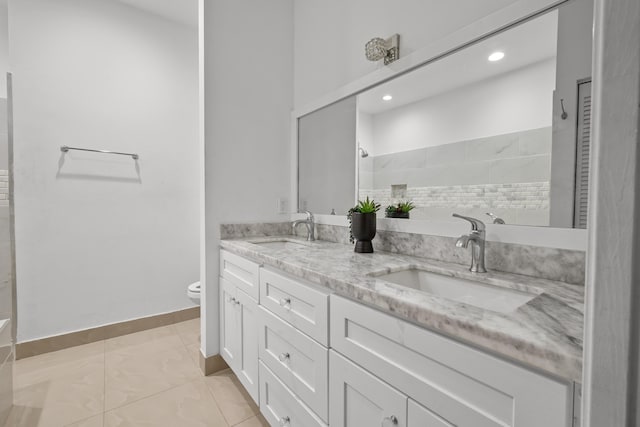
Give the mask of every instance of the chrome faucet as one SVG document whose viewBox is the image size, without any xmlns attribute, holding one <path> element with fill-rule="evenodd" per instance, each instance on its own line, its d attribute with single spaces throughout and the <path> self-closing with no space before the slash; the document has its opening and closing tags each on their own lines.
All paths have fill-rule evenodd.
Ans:
<svg viewBox="0 0 640 427">
<path fill-rule="evenodd" d="M 481 221 L 477 219 L 453 213 L 454 217 L 463 219 L 471 223 L 471 231 L 469 234 L 461 236 L 456 242 L 456 247 L 461 248 L 467 248 L 470 242 L 472 245 L 472 261 L 470 269 L 471 272 L 482 273 L 486 273 L 487 271 L 485 267 L 485 224 Z"/>
<path fill-rule="evenodd" d="M 313 214 L 309 211 L 303 211 L 307 214 L 307 218 L 304 220 L 296 220 L 292 222 L 292 227 L 295 235 L 295 228 L 300 224 L 305 224 L 308 232 L 307 237 L 307 241 L 315 241 L 315 227 L 314 218 Z"/>
</svg>

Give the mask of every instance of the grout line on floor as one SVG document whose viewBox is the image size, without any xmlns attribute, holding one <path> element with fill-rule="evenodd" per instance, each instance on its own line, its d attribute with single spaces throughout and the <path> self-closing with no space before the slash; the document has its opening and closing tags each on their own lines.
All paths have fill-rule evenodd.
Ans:
<svg viewBox="0 0 640 427">
<path fill-rule="evenodd" d="M 243 420 L 233 425 L 230 425 L 230 427 L 235 427 L 251 419 L 252 418 L 257 418 L 258 414 L 254 414 Z"/>
<path fill-rule="evenodd" d="M 178 335 L 182 343 L 190 358 L 198 370 L 200 372 L 200 368 L 199 361 L 195 360 L 192 356 L 190 351 L 189 346 L 197 344 L 199 346 L 201 345 L 200 338 L 198 343 L 191 343 L 187 344 L 183 338 L 181 333 L 178 330 Z M 198 333 L 200 336 L 200 329 L 198 326 Z"/>
<path fill-rule="evenodd" d="M 209 386 L 205 383 L 204 385 L 211 396 L 218 409 L 224 420 L 227 425 L 228 426 L 233 427 L 227 419 L 227 417 L 224 413 L 221 406 L 217 400 L 214 393 L 213 392 Z M 204 378 L 202 381 L 204 382 Z"/>
<path fill-rule="evenodd" d="M 190 380 L 178 385 L 172 386 L 164 390 L 156 392 L 147 396 L 142 397 L 134 400 L 122 405 L 106 410 L 106 406 L 104 412 L 104 413 L 111 412 L 116 410 L 121 409 L 146 399 L 150 398 L 177 388 L 181 387 L 199 380 L 200 378 Z"/>
<path fill-rule="evenodd" d="M 92 418 L 94 418 L 98 416 L 102 416 L 103 414 L 103 412 L 99 413 L 98 413 L 85 418 L 80 419 L 73 421 L 70 423 L 64 425 L 63 427 L 68 427 L 88 420 Z M 10 427 L 7 425 L 3 426 L 6 427 Z M 15 426 L 11 426 L 14 427 L 18 427 L 17 425 Z"/>
</svg>

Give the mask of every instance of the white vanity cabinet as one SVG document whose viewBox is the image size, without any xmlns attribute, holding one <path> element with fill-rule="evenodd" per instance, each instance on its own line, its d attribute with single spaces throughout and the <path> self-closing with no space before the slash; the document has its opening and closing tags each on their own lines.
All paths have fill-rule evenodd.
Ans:
<svg viewBox="0 0 640 427">
<path fill-rule="evenodd" d="M 236 256 L 230 257 L 229 253 L 221 250 L 220 305 L 220 341 L 221 355 L 236 375 L 254 401 L 259 402 L 258 330 L 258 321 L 257 316 L 258 302 L 244 291 L 253 289 L 256 296 L 258 288 L 258 265 L 242 258 L 233 265 L 243 265 L 241 271 L 256 271 L 252 279 L 250 275 L 245 275 L 240 279 L 238 274 L 230 274 L 222 268 L 223 262 L 227 262 L 231 259 L 235 260 Z M 244 279 L 250 277 L 249 281 Z"/>
<path fill-rule="evenodd" d="M 332 348 L 403 394 L 411 399 L 407 401 L 408 416 L 406 425 L 476 427 L 568 427 L 572 425 L 573 407 L 573 387 L 571 383 L 546 376 L 503 360 L 402 320 L 343 298 L 331 295 L 331 322 L 330 327 Z M 341 415 L 338 397 L 331 397 L 331 424 L 346 418 L 348 411 Z M 335 372 L 336 366 L 332 356 L 330 370 L 332 393 L 338 391 L 333 375 L 345 375 Z M 393 413 L 401 426 L 405 419 Z M 416 420 L 429 420 L 425 424 Z"/>
<path fill-rule="evenodd" d="M 397 426 L 404 427 L 572 427 L 574 396 L 572 383 L 529 369 L 362 304 L 330 293 L 325 289 L 275 269 L 260 267 L 252 261 L 221 251 L 221 304 L 221 353 L 252 397 L 260 402 L 261 411 L 272 426 L 331 427 Z"/>
</svg>

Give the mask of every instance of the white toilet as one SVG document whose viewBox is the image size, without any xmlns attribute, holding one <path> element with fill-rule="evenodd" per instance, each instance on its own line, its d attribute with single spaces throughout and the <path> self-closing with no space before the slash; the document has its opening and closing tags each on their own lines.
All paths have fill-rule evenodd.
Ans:
<svg viewBox="0 0 640 427">
<path fill-rule="evenodd" d="M 187 289 L 187 295 L 191 301 L 198 305 L 200 305 L 200 300 L 201 286 L 199 281 L 189 285 Z"/>
</svg>

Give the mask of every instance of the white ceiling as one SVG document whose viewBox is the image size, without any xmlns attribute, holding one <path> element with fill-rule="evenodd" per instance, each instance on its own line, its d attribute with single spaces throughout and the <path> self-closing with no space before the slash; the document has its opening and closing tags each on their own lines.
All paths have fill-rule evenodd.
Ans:
<svg viewBox="0 0 640 427">
<path fill-rule="evenodd" d="M 152 13 L 173 21 L 192 27 L 197 27 L 198 17 L 198 0 L 118 0 L 120 2 L 144 11 Z"/>
<path fill-rule="evenodd" d="M 556 56 L 557 46 L 557 11 L 553 11 L 481 42 L 382 85 L 373 88 L 359 95 L 358 100 L 358 109 L 366 113 L 375 114 L 386 111 L 492 77 Z M 506 53 L 503 60 L 491 63 L 487 59 L 491 53 L 498 50 Z M 393 95 L 393 101 L 383 101 L 381 97 L 387 94 Z"/>
</svg>

